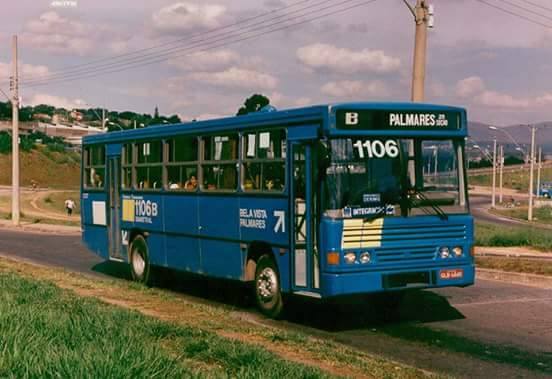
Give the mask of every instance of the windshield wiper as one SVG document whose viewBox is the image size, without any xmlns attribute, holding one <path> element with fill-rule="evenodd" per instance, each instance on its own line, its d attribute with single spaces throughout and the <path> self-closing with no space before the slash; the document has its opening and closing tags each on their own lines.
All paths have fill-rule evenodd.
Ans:
<svg viewBox="0 0 552 379">
<path fill-rule="evenodd" d="M 371 222 L 379 218 L 383 217 L 387 214 L 387 210 L 391 204 L 383 204 L 381 207 L 381 209 L 379 211 L 364 218 L 363 217 L 363 222 Z"/>
<path fill-rule="evenodd" d="M 440 207 L 429 199 L 423 192 L 414 188 L 410 188 L 408 192 L 412 194 L 413 196 L 417 196 L 418 199 L 414 199 L 408 196 L 407 198 L 410 200 L 411 206 L 415 206 L 420 207 L 428 214 L 429 214 L 426 210 L 426 208 L 422 202 L 426 202 L 442 220 L 448 220 L 448 215 L 443 211 L 441 207 Z"/>
</svg>

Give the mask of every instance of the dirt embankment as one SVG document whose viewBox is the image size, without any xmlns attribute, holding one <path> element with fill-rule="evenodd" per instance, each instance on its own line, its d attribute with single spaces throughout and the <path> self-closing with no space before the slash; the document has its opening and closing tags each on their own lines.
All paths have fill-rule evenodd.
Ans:
<svg viewBox="0 0 552 379">
<path fill-rule="evenodd" d="M 69 153 L 51 152 L 44 148 L 40 148 L 29 152 L 21 152 L 20 163 L 20 177 L 22 186 L 31 186 L 31 181 L 36 181 L 39 187 L 43 187 L 69 189 L 78 189 L 80 184 L 80 155 L 76 153 Z M 0 154 L 0 185 L 11 185 L 11 178 L 12 164 L 11 155 Z"/>
</svg>

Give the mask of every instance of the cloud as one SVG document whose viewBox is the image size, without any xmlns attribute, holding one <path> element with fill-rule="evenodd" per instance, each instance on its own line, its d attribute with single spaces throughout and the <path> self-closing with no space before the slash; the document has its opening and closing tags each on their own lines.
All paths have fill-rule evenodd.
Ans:
<svg viewBox="0 0 552 379">
<path fill-rule="evenodd" d="M 262 73 L 257 71 L 233 67 L 224 71 L 209 73 L 211 72 L 198 72 L 189 74 L 188 78 L 198 81 L 218 86 L 236 88 L 256 90 L 268 90 L 273 89 L 278 85 L 278 81 L 273 75 Z"/>
<path fill-rule="evenodd" d="M 81 99 L 70 99 L 63 97 L 47 94 L 42 93 L 38 93 L 31 96 L 31 98 L 27 101 L 24 99 L 24 105 L 30 105 L 34 106 L 42 104 L 52 105 L 58 108 L 72 109 L 86 107 L 87 105 L 85 101 Z"/>
<path fill-rule="evenodd" d="M 240 62 L 240 56 L 237 52 L 230 50 L 220 50 L 216 51 L 208 51 L 199 53 L 195 53 L 185 57 L 179 58 L 174 58 L 169 60 L 168 63 L 173 66 L 183 70 L 196 71 L 200 70 L 205 71 L 215 71 L 227 68 Z"/>
<path fill-rule="evenodd" d="M 465 98 L 483 92 L 485 89 L 485 85 L 483 81 L 480 77 L 476 76 L 472 76 L 458 81 L 456 88 L 456 93 L 458 97 Z"/>
<path fill-rule="evenodd" d="M 156 31 L 168 34 L 177 34 L 183 32 L 195 30 L 202 30 L 215 28 L 221 25 L 221 19 L 227 8 L 221 5 L 207 4 L 194 4 L 186 2 L 179 2 L 160 9 L 152 15 L 152 19 L 153 27 Z"/>
<path fill-rule="evenodd" d="M 21 35 L 22 44 L 26 44 L 38 49 L 58 54 L 74 54 L 82 56 L 97 53 L 97 48 L 101 46 L 112 52 L 120 52 L 125 49 L 130 36 L 119 32 L 110 26 L 94 23 L 87 23 L 76 20 L 63 17 L 54 11 L 49 11 L 40 15 L 38 19 L 27 22 Z"/>
<path fill-rule="evenodd" d="M 333 45 L 318 43 L 299 48 L 296 53 L 297 57 L 301 63 L 309 67 L 317 69 L 328 69 L 335 72 L 346 73 L 373 72 L 384 73 L 399 70 L 401 63 L 400 59 L 386 55 L 384 51 L 364 49 L 359 51 L 355 51 L 344 48 L 339 48 Z"/>
<path fill-rule="evenodd" d="M 456 88 L 456 94 L 459 98 L 468 99 L 473 105 L 481 105 L 493 108 L 518 109 L 525 109 L 549 105 L 552 104 L 552 93 L 547 93 L 537 97 L 516 97 L 509 94 L 487 89 L 486 85 L 480 77 L 473 76 L 468 78 L 458 81 Z"/>
<path fill-rule="evenodd" d="M 32 77 L 36 77 L 48 75 L 50 72 L 48 67 L 43 65 L 35 65 L 20 63 L 18 68 L 21 79 Z M 12 68 L 11 63 L 0 62 L 0 81 L 5 78 L 9 78 L 12 74 Z"/>
<path fill-rule="evenodd" d="M 344 81 L 329 82 L 322 86 L 321 92 L 327 95 L 339 98 L 344 98 L 348 99 L 368 96 L 371 97 L 388 97 L 390 92 L 385 83 L 378 81 L 369 82 L 344 80 Z"/>
</svg>

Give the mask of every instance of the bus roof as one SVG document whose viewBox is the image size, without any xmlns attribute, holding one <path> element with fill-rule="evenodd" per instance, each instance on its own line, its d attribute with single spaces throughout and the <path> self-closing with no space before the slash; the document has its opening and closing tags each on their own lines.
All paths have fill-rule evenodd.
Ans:
<svg viewBox="0 0 552 379">
<path fill-rule="evenodd" d="M 241 130 L 256 127 L 270 126 L 278 123 L 291 125 L 298 124 L 314 124 L 332 119 L 339 110 L 348 110 L 383 111 L 390 112 L 397 111 L 428 112 L 457 112 L 462 115 L 461 134 L 466 135 L 466 112 L 464 108 L 442 105 L 424 103 L 398 102 L 350 102 L 319 105 L 276 111 L 261 111 L 242 116 L 233 116 L 217 119 L 201 121 L 195 121 L 177 124 L 163 124 L 137 129 L 131 129 L 84 137 L 83 144 L 110 143 L 124 142 L 141 139 L 160 137 L 167 137 L 183 133 L 213 133 L 228 130 Z M 324 122 L 327 128 L 330 123 Z"/>
</svg>

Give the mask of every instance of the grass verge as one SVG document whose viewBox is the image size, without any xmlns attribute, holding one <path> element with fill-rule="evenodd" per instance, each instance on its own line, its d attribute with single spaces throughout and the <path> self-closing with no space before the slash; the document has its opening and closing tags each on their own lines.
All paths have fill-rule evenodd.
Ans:
<svg viewBox="0 0 552 379">
<path fill-rule="evenodd" d="M 529 179 L 530 177 L 528 168 L 522 168 L 512 172 L 508 171 L 504 172 L 503 183 L 504 188 L 509 188 L 522 191 L 527 191 L 529 186 Z M 492 174 L 472 174 L 469 175 L 469 181 L 470 185 L 478 185 L 491 186 L 492 180 Z M 544 167 L 541 172 L 542 178 L 548 178 L 552 177 L 552 167 Z"/>
<path fill-rule="evenodd" d="M 504 209 L 494 209 L 490 211 L 492 213 L 525 221 L 529 220 L 528 219 L 528 206 L 521 206 L 516 208 Z M 552 207 L 542 207 L 538 208 L 534 208 L 533 213 L 534 221 L 540 223 L 548 224 L 552 224 Z"/>
<path fill-rule="evenodd" d="M 197 303 L 161 290 L 149 289 L 128 282 L 85 277 L 55 269 L 2 259 L 0 265 L 0 330 L 4 347 L 0 352 L 0 376 L 31 377 L 177 377 L 311 378 L 342 376 L 376 378 L 408 378 L 435 377 L 435 375 L 347 348 L 331 341 L 317 339 L 298 332 L 290 332 L 240 319 L 223 308 Z"/>
<path fill-rule="evenodd" d="M 72 199 L 75 203 L 75 207 L 73 211 L 73 216 L 77 216 L 80 215 L 80 195 L 78 191 L 68 191 L 66 192 L 53 192 L 45 197 L 41 198 L 38 205 L 42 208 L 49 211 L 61 214 L 62 215 L 66 215 L 65 202 L 68 199 Z"/>
<path fill-rule="evenodd" d="M 477 257 L 476 262 L 478 267 L 513 272 L 517 272 L 534 274 L 552 276 L 552 261 L 546 261 L 530 259 L 501 257 Z"/>
<path fill-rule="evenodd" d="M 552 250 L 552 231 L 543 229 L 528 227 L 530 226 L 507 226 L 477 221 L 475 225 L 475 244 L 479 246 L 496 246 L 500 247 L 519 246 L 527 246 L 542 250 Z"/>
</svg>

